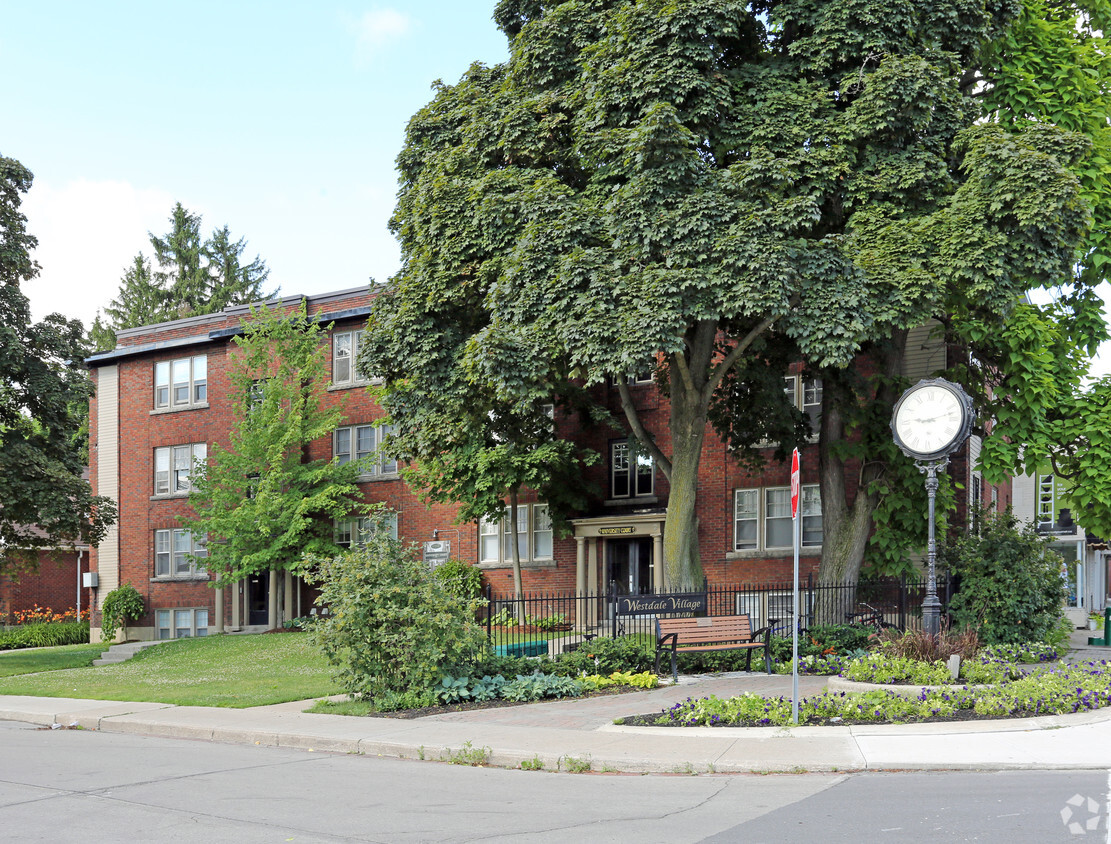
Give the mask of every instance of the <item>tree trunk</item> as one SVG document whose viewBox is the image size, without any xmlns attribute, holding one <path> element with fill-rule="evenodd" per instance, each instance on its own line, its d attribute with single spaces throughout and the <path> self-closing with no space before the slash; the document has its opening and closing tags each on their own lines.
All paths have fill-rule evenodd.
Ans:
<svg viewBox="0 0 1111 844">
<path fill-rule="evenodd" d="M 745 336 L 734 341 L 723 354 L 720 344 L 718 320 L 707 319 L 689 326 L 684 337 L 684 349 L 668 356 L 670 399 L 669 433 L 671 438 L 671 457 L 666 456 L 638 417 L 627 386 L 621 379 L 617 382 L 623 409 L 634 437 L 653 457 L 670 484 L 663 539 L 665 588 L 672 590 L 692 590 L 702 587 L 703 575 L 699 551 L 698 524 L 696 512 L 699 468 L 711 401 L 724 376 L 750 348 L 753 342 L 772 326 L 776 318 L 768 317 L 753 325 Z"/>
<path fill-rule="evenodd" d="M 525 621 L 521 564 L 520 552 L 518 540 L 518 487 L 513 487 L 509 493 L 509 527 L 511 535 L 511 554 L 513 574 L 517 623 L 523 625 Z"/>
<path fill-rule="evenodd" d="M 698 525 L 696 510 L 701 453 L 707 421 L 707 406 L 703 405 L 697 392 L 688 389 L 673 380 L 671 387 L 671 406 L 670 429 L 672 437 L 672 449 L 669 496 L 664 529 L 663 546 L 665 561 L 665 587 L 674 591 L 692 591 L 702 586 L 703 574 L 699 552 Z"/>
<path fill-rule="evenodd" d="M 835 449 L 845 435 L 844 411 L 848 403 L 863 400 L 843 384 L 830 382 L 824 385 L 819 443 L 819 467 L 823 530 L 822 552 L 818 575 L 819 595 L 816 608 L 816 622 L 821 623 L 844 623 L 846 613 L 855 609 L 855 590 L 872 530 L 872 520 L 879 498 L 869 487 L 885 473 L 886 464 L 878 460 L 865 460 L 858 470 L 857 490 L 850 501 L 848 491 L 849 461 Z M 874 396 L 863 397 L 865 401 L 881 402 L 886 407 L 893 407 L 898 391 L 891 380 L 901 373 L 908 331 L 902 330 L 894 333 L 890 341 L 874 349 L 875 360 L 884 380 Z"/>
</svg>

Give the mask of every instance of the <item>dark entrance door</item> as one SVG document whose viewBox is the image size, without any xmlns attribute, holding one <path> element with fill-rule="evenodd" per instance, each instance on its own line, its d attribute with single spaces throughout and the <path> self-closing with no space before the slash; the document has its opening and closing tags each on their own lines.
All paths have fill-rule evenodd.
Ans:
<svg viewBox="0 0 1111 844">
<path fill-rule="evenodd" d="M 269 581 L 268 573 L 259 573 L 249 576 L 247 586 L 247 606 L 248 624 L 253 626 L 258 625 L 266 625 L 268 621 L 268 603 Z"/>
<path fill-rule="evenodd" d="M 652 592 L 652 539 L 647 536 L 627 539 L 609 539 L 606 544 L 607 558 L 607 587 L 610 582 L 615 582 L 618 594 L 646 594 Z"/>
</svg>

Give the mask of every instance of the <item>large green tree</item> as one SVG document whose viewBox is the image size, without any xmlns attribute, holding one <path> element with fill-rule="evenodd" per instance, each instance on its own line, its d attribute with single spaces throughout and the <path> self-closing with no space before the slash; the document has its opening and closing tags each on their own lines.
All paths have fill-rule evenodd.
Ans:
<svg viewBox="0 0 1111 844">
<path fill-rule="evenodd" d="M 399 161 L 402 188 L 393 225 L 402 242 L 403 268 L 378 306 L 370 327 L 388 336 L 395 356 L 376 355 L 376 370 L 386 375 L 386 404 L 395 386 L 435 391 L 444 370 L 411 365 L 411 352 L 449 336 L 468 366 L 502 396 L 533 403 L 572 375 L 590 383 L 614 375 L 630 430 L 670 482 L 664 542 L 669 585 L 683 588 L 701 581 L 696 508 L 699 463 L 708 425 L 726 389 L 743 394 L 732 373 L 756 368 L 767 348 L 784 340 L 815 366 L 844 366 L 877 331 L 917 325 L 952 288 L 985 307 L 1014 301 L 1030 281 L 1065 272 L 1086 217 L 1074 179 L 1048 151 L 1061 137 L 1045 129 L 1015 132 L 976 123 L 979 110 L 961 85 L 983 42 L 1001 33 L 1016 8 L 1010 2 L 834 0 L 828 2 L 704 0 L 689 3 L 502 0 L 494 16 L 511 41 L 510 62 L 491 68 L 475 65 L 456 86 L 439 85 L 434 101 L 412 119 Z M 659 440 L 643 426 L 622 377 L 658 359 L 670 400 L 669 430 Z M 469 305 L 463 320 L 439 300 L 445 293 Z"/>
<path fill-rule="evenodd" d="M 186 209 L 178 201 L 169 216 L 170 230 L 162 235 L 148 233 L 153 254 L 153 261 L 142 253 L 137 255 L 122 277 L 118 295 L 96 317 L 90 332 L 90 339 L 99 351 L 114 348 L 119 330 L 187 316 L 218 312 L 229 305 L 254 303 L 274 297 L 278 291 L 264 291 L 264 286 L 270 271 L 260 256 L 245 262 L 246 240 L 233 238 L 227 225 L 215 230 L 206 241 L 201 236 L 202 216 Z"/>
<path fill-rule="evenodd" d="M 29 562 L 36 551 L 80 542 L 98 544 L 116 518 L 116 506 L 109 498 L 93 496 L 88 482 L 82 478 L 83 461 L 76 407 L 86 408 L 92 387 L 82 360 L 87 351 L 80 322 L 54 313 L 33 324 L 27 298 L 20 285 L 35 279 L 40 268 L 30 255 L 38 240 L 26 231 L 26 216 L 20 211 L 21 197 L 31 186 L 33 174 L 17 161 L 0 156 L 0 571 Z"/>
<path fill-rule="evenodd" d="M 283 315 L 266 308 L 253 311 L 242 336 L 233 338 L 236 346 L 230 371 L 233 423 L 227 448 L 216 442 L 209 451 L 207 466 L 199 466 L 189 501 L 195 513 L 180 519 L 194 533 L 207 535 L 208 556 L 203 565 L 218 574 L 218 585 L 225 585 L 252 574 L 274 570 L 296 570 L 305 555 L 331 555 L 341 550 L 334 544 L 333 521 L 369 511 L 354 481 L 361 467 L 358 461 L 342 464 L 330 459 L 307 460 L 306 449 L 309 443 L 332 434 L 343 415 L 341 406 L 324 407 L 327 384 L 325 329 L 308 317 L 303 302 L 299 309 Z"/>
<path fill-rule="evenodd" d="M 1106 426 L 1095 409 L 1106 399 L 1105 387 L 1083 388 L 1083 378 L 1095 349 L 1108 335 L 1096 286 L 1105 280 L 1111 242 L 1111 81 L 1111 46 L 1102 34 L 1111 6 L 1104 0 L 1077 3 L 1024 0 L 1017 14 L 964 71 L 961 89 L 978 104 L 982 118 L 1018 135 L 1036 133 L 1046 125 L 1071 132 L 1044 145 L 1075 177 L 1093 216 L 1074 263 L 1028 278 L 1027 285 L 1057 290 L 1049 305 L 1023 300 L 983 302 L 968 296 L 962 285 L 945 291 L 926 315 L 939 321 L 936 339 L 958 352 L 945 375 L 963 383 L 976 400 L 985 425 L 977 431 L 986 437 L 979 467 L 989 481 L 1001 483 L 1018 471 L 1030 471 L 1053 455 L 1062 474 L 1089 480 L 1072 488 L 1089 524 L 1111 525 L 1111 464 L 1099 444 Z M 888 425 L 894 401 L 906 383 L 898 378 L 906 350 L 906 332 L 893 328 L 864 350 L 871 363 L 870 376 L 856 370 L 826 370 L 820 450 L 825 533 L 820 578 L 825 583 L 853 583 L 866 555 L 875 570 L 892 572 L 908 566 L 908 551 L 925 544 L 924 489 L 920 475 L 892 443 Z M 945 477 L 941 494 L 949 502 L 954 492 Z"/>
</svg>

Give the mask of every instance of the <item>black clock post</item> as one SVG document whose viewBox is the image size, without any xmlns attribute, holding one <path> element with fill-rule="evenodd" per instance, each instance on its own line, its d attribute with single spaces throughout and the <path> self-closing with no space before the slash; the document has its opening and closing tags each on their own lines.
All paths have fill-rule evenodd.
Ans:
<svg viewBox="0 0 1111 844">
<path fill-rule="evenodd" d="M 966 441 L 971 432 L 974 415 L 972 400 L 959 385 L 940 378 L 922 380 L 904 392 L 895 406 L 891 426 L 895 442 L 926 476 L 925 484 L 928 500 L 927 590 L 922 606 L 924 632 L 936 636 L 940 633 L 941 604 L 937 594 L 936 575 L 936 541 L 935 522 L 936 494 L 939 486 L 938 472 L 948 466 L 950 455 Z"/>
</svg>

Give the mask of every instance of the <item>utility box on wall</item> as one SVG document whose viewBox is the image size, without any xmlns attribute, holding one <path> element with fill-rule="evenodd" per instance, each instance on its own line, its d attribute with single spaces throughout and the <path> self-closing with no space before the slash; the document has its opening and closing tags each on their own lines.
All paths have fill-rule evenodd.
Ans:
<svg viewBox="0 0 1111 844">
<path fill-rule="evenodd" d="M 98 588 L 98 572 L 84 572 L 82 575 L 82 587 L 89 588 Z"/>
</svg>

